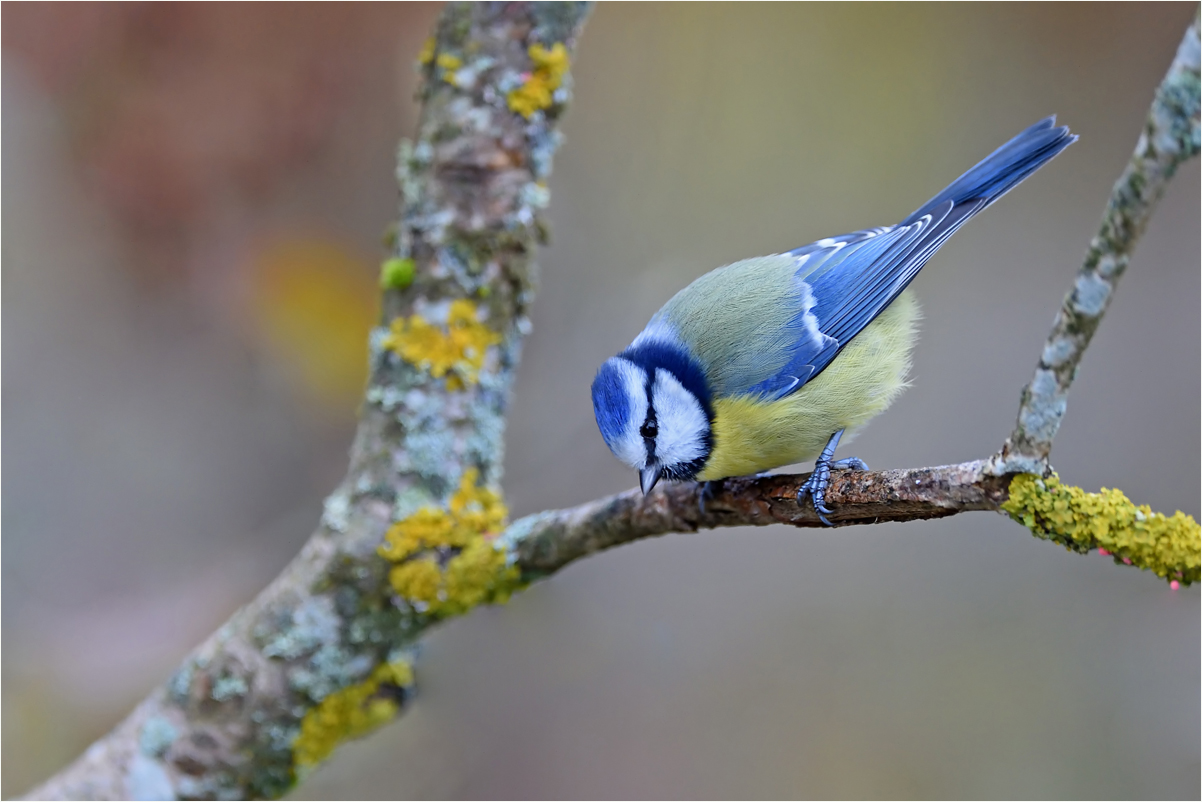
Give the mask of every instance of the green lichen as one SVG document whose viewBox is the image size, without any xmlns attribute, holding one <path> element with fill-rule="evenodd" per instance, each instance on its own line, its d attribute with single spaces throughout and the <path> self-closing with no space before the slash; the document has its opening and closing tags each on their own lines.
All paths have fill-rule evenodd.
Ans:
<svg viewBox="0 0 1202 802">
<path fill-rule="evenodd" d="M 379 550 L 381 556 L 396 564 L 390 571 L 389 581 L 393 590 L 415 608 L 439 618 L 462 614 L 481 604 L 505 602 L 520 585 L 518 569 L 509 564 L 505 550 L 497 547 L 493 537 L 503 529 L 507 511 L 499 495 L 491 489 L 478 484 L 479 474 L 474 467 L 464 472 L 458 489 L 452 496 L 446 509 L 433 506 L 422 507 L 390 528 Z"/>
<path fill-rule="evenodd" d="M 414 260 L 410 258 L 391 258 L 384 261 L 381 266 L 380 279 L 381 288 L 387 290 L 403 290 L 413 282 L 416 272 L 416 266 Z"/>
<path fill-rule="evenodd" d="M 312 768 L 329 756 L 340 743 L 348 739 L 360 737 L 393 719 L 400 709 L 401 700 L 413 685 L 413 671 L 410 662 L 399 660 L 379 665 L 366 680 L 332 693 L 303 717 L 299 733 L 293 744 L 293 762 L 296 768 L 302 770 Z"/>
<path fill-rule="evenodd" d="M 1000 506 L 1015 520 L 1023 524 L 1038 537 L 1051 540 L 1079 553 L 1102 549 L 1114 556 L 1115 561 L 1148 570 L 1165 579 L 1187 585 L 1198 581 L 1202 562 L 1202 531 L 1194 518 L 1178 511 L 1170 517 L 1152 511 L 1145 505 L 1136 506 L 1120 490 L 1103 488 L 1100 493 L 1088 493 L 1077 487 L 1063 485 L 1055 474 L 1045 480 L 1030 474 L 1020 474 L 1011 482 L 1008 500 Z"/>
</svg>

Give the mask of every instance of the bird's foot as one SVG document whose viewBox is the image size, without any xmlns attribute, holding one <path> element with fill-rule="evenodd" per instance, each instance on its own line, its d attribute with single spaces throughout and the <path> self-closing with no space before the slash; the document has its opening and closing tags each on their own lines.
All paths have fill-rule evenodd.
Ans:
<svg viewBox="0 0 1202 802">
<path fill-rule="evenodd" d="M 825 463 L 816 463 L 815 468 L 808 479 L 801 485 L 797 493 L 797 503 L 802 506 L 807 495 L 811 496 L 814 509 L 820 521 L 827 526 L 833 525 L 825 516 L 833 511 L 825 506 L 825 492 L 829 484 L 831 466 L 829 462 Z"/>
<path fill-rule="evenodd" d="M 706 515 L 706 506 L 709 501 L 713 499 L 716 494 L 722 487 L 724 480 L 719 479 L 699 482 L 698 502 L 699 512 L 702 518 Z"/>
<path fill-rule="evenodd" d="M 820 521 L 827 526 L 834 525 L 826 517 L 834 512 L 825 505 L 825 494 L 829 486 L 831 469 L 868 470 L 868 466 L 863 460 L 853 457 L 832 461 L 833 454 L 843 433 L 843 429 L 834 434 L 815 463 L 814 471 L 798 490 L 796 498 L 799 505 L 803 504 L 807 494 L 811 497 L 815 511 Z"/>
</svg>

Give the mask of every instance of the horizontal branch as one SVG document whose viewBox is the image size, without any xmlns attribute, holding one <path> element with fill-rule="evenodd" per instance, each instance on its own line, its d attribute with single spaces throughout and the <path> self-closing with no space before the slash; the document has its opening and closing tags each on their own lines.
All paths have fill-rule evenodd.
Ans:
<svg viewBox="0 0 1202 802">
<path fill-rule="evenodd" d="M 798 504 L 795 496 L 808 475 L 772 475 L 727 479 L 702 502 L 703 485 L 692 483 L 665 483 L 645 497 L 636 489 L 570 509 L 542 512 L 514 522 L 498 540 L 528 580 L 554 572 L 573 561 L 605 549 L 653 536 L 721 527 L 784 524 L 801 527 L 824 527 L 809 503 Z M 981 460 L 946 466 L 877 472 L 833 471 L 826 499 L 834 512 L 829 517 L 835 526 L 934 519 L 974 510 L 1001 510 L 1011 478 L 988 475 Z"/>
<path fill-rule="evenodd" d="M 997 476 L 989 472 L 987 460 L 945 466 L 873 472 L 833 471 L 826 499 L 833 512 L 829 517 L 836 527 L 940 518 L 965 512 L 990 510 L 1005 513 L 1039 536 L 1079 553 L 1099 551 L 1113 555 L 1116 563 L 1148 570 L 1167 580 L 1187 584 L 1199 581 L 1202 564 L 1202 531 L 1194 519 L 1179 512 L 1169 517 L 1130 502 L 1119 490 L 1104 490 L 1096 494 L 1060 484 L 1054 476 L 1045 481 L 1027 474 Z M 636 489 L 570 509 L 537 513 L 513 523 L 497 540 L 526 583 L 555 572 L 571 562 L 609 548 L 655 536 L 721 527 L 785 524 L 797 527 L 823 527 L 810 502 L 797 503 L 797 491 L 809 474 L 727 479 L 713 493 L 696 483 L 666 484 L 645 497 Z"/>
</svg>

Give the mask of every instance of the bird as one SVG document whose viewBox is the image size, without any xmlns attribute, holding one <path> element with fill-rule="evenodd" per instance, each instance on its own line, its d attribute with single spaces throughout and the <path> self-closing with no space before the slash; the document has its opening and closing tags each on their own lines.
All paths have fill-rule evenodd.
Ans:
<svg viewBox="0 0 1202 802">
<path fill-rule="evenodd" d="M 861 428 L 890 405 L 905 387 L 920 312 L 908 285 L 935 252 L 960 227 L 1079 139 L 1050 116 L 1023 130 L 897 224 L 824 238 L 787 252 L 742 260 L 705 273 L 668 300 L 627 348 L 601 365 L 591 387 L 596 422 L 606 444 L 618 459 L 638 471 L 644 496 L 662 479 L 703 482 L 701 505 L 716 482 L 731 477 L 763 473 L 779 467 L 815 459 L 814 470 L 796 494 L 799 506 L 809 494 L 820 522 L 832 526 L 825 497 L 833 469 L 868 470 L 860 458 L 832 459 L 842 437 Z"/>
</svg>

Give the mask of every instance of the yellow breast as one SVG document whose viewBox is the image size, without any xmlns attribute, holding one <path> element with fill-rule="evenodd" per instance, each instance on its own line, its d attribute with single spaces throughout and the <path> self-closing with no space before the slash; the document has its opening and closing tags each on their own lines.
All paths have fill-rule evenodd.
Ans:
<svg viewBox="0 0 1202 802">
<path fill-rule="evenodd" d="M 769 402 L 746 396 L 714 399 L 714 448 L 698 479 L 705 481 L 756 473 L 815 458 L 835 431 L 856 429 L 887 408 L 905 387 L 920 309 L 911 291 L 907 290 L 848 344 L 822 373 L 790 396 Z"/>
</svg>

